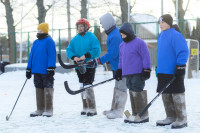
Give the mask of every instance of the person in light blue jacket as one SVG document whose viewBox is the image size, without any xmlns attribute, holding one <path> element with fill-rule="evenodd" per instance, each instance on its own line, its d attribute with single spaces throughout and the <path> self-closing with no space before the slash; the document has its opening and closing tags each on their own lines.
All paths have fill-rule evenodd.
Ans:
<svg viewBox="0 0 200 133">
<path fill-rule="evenodd" d="M 51 117 L 53 114 L 53 99 L 54 87 L 53 89 L 54 81 L 54 76 L 56 65 L 56 52 L 55 43 L 52 38 L 48 35 L 49 27 L 50 26 L 46 23 L 41 23 L 38 27 L 37 39 L 33 42 L 33 44 L 29 58 L 27 67 L 26 74 L 27 79 L 30 79 L 32 74 L 34 74 L 34 83 L 36 90 L 36 97 L 37 109 L 36 111 L 31 113 L 30 117 L 40 116 L 44 116 Z"/>
<path fill-rule="evenodd" d="M 85 62 L 85 63 L 89 60 L 99 57 L 101 51 L 99 42 L 95 35 L 89 31 L 89 22 L 85 19 L 79 19 L 76 24 L 78 32 L 78 33 L 71 41 L 69 45 L 66 50 L 67 54 L 67 57 L 72 60 L 76 63 L 81 63 Z M 83 110 L 81 111 L 81 115 L 83 115 L 92 116 L 97 115 L 95 97 L 94 92 L 92 87 L 91 89 L 88 89 L 82 93 L 81 92 L 81 96 L 83 104 Z M 91 68 L 87 67 L 85 71 L 84 69 L 86 68 L 82 67 L 77 69 L 76 67 L 76 71 L 79 79 L 80 87 L 81 88 L 89 86 L 91 86 L 94 80 L 96 68 Z"/>
<path fill-rule="evenodd" d="M 175 79 L 173 83 L 163 92 L 162 97 L 163 102 L 165 109 L 166 115 L 166 119 L 157 121 L 157 126 L 161 126 L 170 125 L 171 123 L 171 128 L 182 128 L 187 126 L 187 117 L 185 103 L 185 91 L 184 80 L 186 65 L 188 58 L 189 52 L 186 40 L 180 32 L 179 27 L 178 29 L 177 25 L 172 25 L 173 23 L 173 19 L 171 15 L 169 14 L 164 14 L 166 15 L 162 15 L 159 19 L 159 25 L 162 32 L 160 34 L 158 38 L 157 44 L 158 48 L 157 55 L 157 71 L 158 81 L 157 92 L 159 92 L 169 83 L 171 79 L 175 76 Z"/>
<path fill-rule="evenodd" d="M 107 62 L 110 62 L 111 69 L 113 73 L 113 78 L 115 77 L 119 62 L 119 46 L 122 42 L 122 39 L 118 27 L 116 27 L 116 23 L 113 17 L 110 13 L 107 13 L 100 17 L 100 22 L 105 31 L 105 32 L 107 35 L 107 53 L 99 58 L 97 58 L 87 63 L 92 64 L 96 66 Z M 123 78 L 119 80 L 115 80 L 115 84 L 113 98 L 111 108 L 112 109 L 104 111 L 103 114 L 109 119 L 121 118 L 123 117 L 123 113 L 125 106 L 125 105 L 127 98 L 127 94 L 126 79 L 124 76 Z"/>
</svg>

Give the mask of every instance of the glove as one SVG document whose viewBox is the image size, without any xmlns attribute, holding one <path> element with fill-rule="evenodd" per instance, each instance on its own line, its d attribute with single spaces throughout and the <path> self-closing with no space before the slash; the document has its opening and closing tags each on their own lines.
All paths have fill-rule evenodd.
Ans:
<svg viewBox="0 0 200 133">
<path fill-rule="evenodd" d="M 117 69 L 116 74 L 115 72 L 115 77 L 114 77 L 117 81 L 122 80 L 122 69 Z"/>
<path fill-rule="evenodd" d="M 87 73 L 86 72 L 86 68 L 83 66 L 79 66 L 78 69 L 81 74 Z M 77 63 L 75 61 L 75 64 L 82 64 L 84 63 L 84 60 L 80 60 L 82 61 L 78 61 Z"/>
<path fill-rule="evenodd" d="M 87 64 L 90 66 L 88 67 L 94 68 L 101 64 L 100 59 L 98 58 L 94 58 L 96 59 L 92 59 L 87 62 Z"/>
<path fill-rule="evenodd" d="M 48 67 L 47 70 L 47 76 L 49 77 L 53 77 L 55 73 L 55 67 Z"/>
<path fill-rule="evenodd" d="M 27 68 L 26 71 L 26 78 L 29 79 L 32 77 L 31 73 L 31 69 Z"/>
<path fill-rule="evenodd" d="M 150 78 L 151 69 L 143 69 L 141 75 L 141 80 L 144 81 Z"/>
<path fill-rule="evenodd" d="M 185 64 L 183 65 L 177 65 L 175 71 L 175 76 L 178 77 L 183 77 L 184 79 L 186 66 Z"/>
</svg>

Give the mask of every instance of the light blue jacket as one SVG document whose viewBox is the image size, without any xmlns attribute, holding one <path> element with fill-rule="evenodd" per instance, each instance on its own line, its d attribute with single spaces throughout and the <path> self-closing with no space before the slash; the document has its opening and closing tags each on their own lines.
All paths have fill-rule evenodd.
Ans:
<svg viewBox="0 0 200 133">
<path fill-rule="evenodd" d="M 84 36 L 82 36 L 79 34 L 76 35 L 71 41 L 66 50 L 67 57 L 70 59 L 74 56 L 76 57 L 80 57 L 87 53 L 88 52 L 90 53 L 91 57 L 92 58 L 86 58 L 85 62 L 86 62 L 91 59 L 93 59 L 99 57 L 101 51 L 100 44 L 98 40 L 94 34 L 88 31 Z"/>
<path fill-rule="evenodd" d="M 157 60 L 157 73 L 168 74 L 174 74 L 174 72 L 177 64 L 178 65 L 185 65 L 188 59 L 189 52 L 186 40 L 185 39 L 182 34 L 177 31 L 173 28 L 171 28 L 165 31 L 162 31 L 158 38 L 158 42 L 157 43 L 158 47 Z"/>
<path fill-rule="evenodd" d="M 56 52 L 55 43 L 51 37 L 48 37 L 41 40 L 38 40 L 38 39 L 33 42 L 33 44 L 29 58 L 27 68 L 31 69 L 31 71 L 32 73 L 47 74 L 47 68 L 50 67 L 56 67 Z"/>
</svg>

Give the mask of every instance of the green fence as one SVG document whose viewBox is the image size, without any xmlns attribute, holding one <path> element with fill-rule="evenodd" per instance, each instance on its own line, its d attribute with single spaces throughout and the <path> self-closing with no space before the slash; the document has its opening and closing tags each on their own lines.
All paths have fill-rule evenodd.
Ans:
<svg viewBox="0 0 200 133">
<path fill-rule="evenodd" d="M 136 36 L 144 40 L 153 40 L 157 39 L 158 36 L 160 31 L 158 22 L 139 22 L 137 23 L 132 23 Z M 51 35 L 56 44 L 56 48 L 58 53 L 60 53 L 66 49 L 68 45 L 70 40 L 68 36 L 68 29 L 66 28 L 64 29 L 54 29 L 53 31 L 49 31 L 50 37 Z M 36 38 L 37 31 L 31 31 L 29 32 L 23 32 L 22 35 L 22 62 L 27 62 L 30 52 L 33 43 Z M 0 33 L 0 60 L 5 61 L 9 61 L 9 51 L 8 42 L 6 42 L 5 39 L 9 35 L 2 33 Z M 100 41 L 102 48 L 103 46 L 102 53 L 105 53 L 106 49 L 106 35 L 103 31 L 103 29 L 99 26 L 90 26 L 90 31 L 94 33 L 98 38 Z M 196 26 L 197 19 L 186 19 L 188 20 L 183 20 L 179 21 L 179 23 L 182 34 L 187 35 L 188 33 L 187 29 L 192 29 L 193 29 L 193 26 Z M 10 52 L 14 52 L 15 63 L 19 62 L 20 45 L 21 39 L 21 32 L 17 32 L 13 35 L 15 35 L 14 50 Z M 77 32 L 76 28 L 72 28 L 70 29 L 71 33 L 71 38 L 77 34 Z M 189 26 L 187 27 L 185 22 L 189 22 Z M 122 25 L 116 25 L 119 27 Z M 186 36 L 184 37 L 188 38 L 190 37 Z M 192 31 L 190 30 L 189 35 Z M 53 36 L 52 35 L 53 32 Z"/>
</svg>

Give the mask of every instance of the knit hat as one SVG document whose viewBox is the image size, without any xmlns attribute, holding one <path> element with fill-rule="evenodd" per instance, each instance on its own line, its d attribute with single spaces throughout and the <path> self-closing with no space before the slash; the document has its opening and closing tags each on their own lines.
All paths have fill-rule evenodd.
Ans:
<svg viewBox="0 0 200 133">
<path fill-rule="evenodd" d="M 173 21 L 173 19 L 171 15 L 169 14 L 165 14 L 160 17 L 158 22 L 164 21 L 165 22 L 169 25 L 171 26 L 169 27 L 172 27 Z"/>
<path fill-rule="evenodd" d="M 48 34 L 49 30 L 49 26 L 48 23 L 42 23 L 38 25 L 38 29 L 42 30 L 44 33 Z"/>
</svg>

